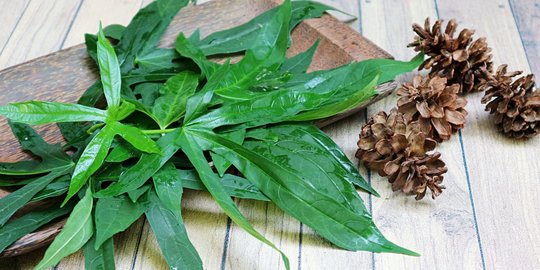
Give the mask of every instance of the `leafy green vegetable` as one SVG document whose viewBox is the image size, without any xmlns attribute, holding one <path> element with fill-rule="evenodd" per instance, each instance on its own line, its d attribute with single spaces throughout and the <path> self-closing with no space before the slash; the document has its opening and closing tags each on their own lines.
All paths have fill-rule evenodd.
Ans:
<svg viewBox="0 0 540 270">
<path fill-rule="evenodd" d="M 367 250 L 377 252 L 390 252 L 411 255 L 419 255 L 413 252 L 398 246 L 385 239 L 375 226 L 368 213 L 360 214 L 347 207 L 328 194 L 324 193 L 305 181 L 302 175 L 305 171 L 296 171 L 277 163 L 270 157 L 264 156 L 243 146 L 206 131 L 198 130 L 192 133 L 191 145 L 203 144 L 210 147 L 217 146 L 214 150 L 226 157 L 269 198 L 283 210 L 309 226 L 336 245 L 349 250 Z M 220 151 L 225 148 L 229 151 Z"/>
<path fill-rule="evenodd" d="M 118 122 L 113 122 L 107 125 L 111 127 L 113 133 L 119 135 L 132 145 L 134 147 L 141 151 L 149 153 L 160 153 L 160 149 L 158 145 L 151 139 L 147 136 L 138 128 L 122 124 Z"/>
<path fill-rule="evenodd" d="M 137 163 L 126 171 L 120 176 L 119 180 L 108 187 L 98 192 L 95 196 L 102 197 L 107 197 L 114 196 L 137 189 L 145 183 L 149 179 L 178 151 L 179 147 L 176 142 L 179 133 L 180 133 L 179 129 L 167 134 L 159 139 L 157 143 L 161 149 L 161 154 L 143 154 Z"/>
<path fill-rule="evenodd" d="M 11 119 L 10 125 L 22 148 L 33 155 L 33 159 L 0 164 L 0 186 L 8 186 L 14 191 L 0 200 L 0 252 L 21 236 L 60 216 L 71 213 L 64 228 L 46 252 L 37 269 L 49 268 L 71 253 L 83 247 L 86 269 L 115 269 L 113 235 L 128 229 L 144 212 L 167 262 L 172 269 L 202 269 L 202 261 L 189 239 L 182 218 L 181 200 L 184 189 L 207 190 L 231 219 L 250 234 L 281 253 L 286 269 L 290 266 L 286 255 L 256 230 L 241 213 L 231 197 L 270 201 L 317 232 L 335 245 L 345 249 L 418 255 L 388 241 L 376 227 L 356 188 L 378 195 L 361 176 L 354 165 L 328 136 L 309 122 L 342 113 L 357 107 L 376 95 L 375 87 L 417 67 L 422 62 L 423 54 L 405 62 L 386 59 L 376 59 L 351 63 L 337 68 L 307 73 L 320 41 L 293 57 L 285 58 L 292 30 L 301 20 L 320 16 L 331 7 L 309 1 L 288 1 L 256 17 L 245 24 L 212 34 L 201 40 L 199 30 L 188 37 L 179 32 L 174 49 L 157 47 L 163 33 L 179 9 L 187 4 L 188 0 L 157 0 L 140 11 L 128 26 L 110 26 L 99 30 L 98 35 L 86 35 L 87 53 L 99 64 L 100 78 L 83 95 L 77 104 L 31 101 L 0 106 L 0 114 Z M 30 126 L 57 122 L 67 143 L 63 145 L 46 143 Z M 11 217 L 27 203 L 65 195 L 64 205 L 54 205 L 44 211 L 30 213 L 18 218 Z M 217 54 L 236 58 L 217 62 L 210 56 Z M 245 52 L 241 60 L 237 60 L 238 52 Z"/>
<path fill-rule="evenodd" d="M 0 252 L 1 252 L 10 245 L 25 235 L 32 232 L 51 221 L 70 212 L 73 208 L 68 206 L 61 208 L 55 206 L 50 209 L 36 212 L 32 212 L 25 215 L 14 220 L 9 222 L 0 228 Z"/>
<path fill-rule="evenodd" d="M 85 260 L 85 269 L 90 270 L 115 270 L 114 251 L 114 247 L 113 240 L 114 239 L 110 238 L 103 243 L 98 249 L 94 249 L 95 237 L 94 235 L 83 247 L 83 249 Z"/>
<path fill-rule="evenodd" d="M 289 269 L 289 261 L 286 255 L 271 242 L 253 228 L 249 222 L 242 214 L 237 207 L 232 199 L 228 195 L 222 185 L 220 185 L 218 176 L 214 173 L 208 165 L 205 159 L 201 148 L 189 132 L 191 131 L 183 129 L 181 133 L 179 142 L 182 146 L 182 150 L 188 157 L 196 169 L 203 183 L 219 205 L 232 220 L 242 228 L 256 238 L 282 254 L 282 259 L 285 265 L 286 269 Z"/>
<path fill-rule="evenodd" d="M 174 212 L 181 209 L 172 205 L 175 201 L 171 201 L 172 197 L 168 197 L 175 191 L 175 199 L 181 198 L 182 191 L 181 186 L 175 185 L 168 191 L 168 195 L 163 194 L 159 197 L 152 188 L 148 194 L 149 200 L 149 207 L 146 212 L 146 216 L 156 237 L 158 243 L 162 251 L 167 262 L 172 269 L 202 269 L 202 262 L 198 254 L 189 239 L 185 228 L 183 222 L 180 212 Z M 162 172 L 162 176 L 167 172 Z"/>
<path fill-rule="evenodd" d="M 33 196 L 43 189 L 56 178 L 60 176 L 65 173 L 65 170 L 56 170 L 58 171 L 53 171 L 44 176 L 38 178 L 30 182 L 30 183 L 0 199 L 0 226 L 4 225 L 13 214 L 31 200 Z"/>
<path fill-rule="evenodd" d="M 196 44 L 205 55 L 210 55 L 240 52 L 246 50 L 254 43 L 258 40 L 259 34 L 264 31 L 262 26 L 266 25 L 271 22 L 279 11 L 280 7 L 276 7 L 265 12 L 246 23 L 229 29 L 214 33 L 199 41 Z M 334 9 L 323 4 L 311 1 L 292 1 L 292 17 L 289 26 L 289 32 L 299 23 L 303 20 L 307 19 L 320 17 L 325 11 Z"/>
<path fill-rule="evenodd" d="M 123 32 L 122 36 L 117 46 L 119 52 L 118 57 L 120 61 L 122 73 L 133 69 L 136 62 L 137 56 L 154 49 L 173 17 L 180 9 L 188 4 L 188 0 L 157 0 L 138 12 Z"/>
<path fill-rule="evenodd" d="M 100 121 L 104 122 L 107 116 L 105 111 L 95 108 L 88 107 L 76 104 L 69 104 L 54 102 L 31 101 L 29 102 L 21 102 L 0 106 L 0 114 L 10 119 L 11 121 L 23 123 L 31 125 L 37 125 L 58 122 L 75 122 L 96 121 Z"/>
<path fill-rule="evenodd" d="M 107 126 L 97 133 L 84 150 L 77 163 L 73 172 L 71 182 L 67 195 L 64 201 L 64 204 L 84 186 L 91 175 L 98 170 L 105 159 L 115 134 L 108 124 Z"/>
<path fill-rule="evenodd" d="M 92 193 L 88 187 L 84 196 L 77 204 L 74 208 L 62 230 L 47 249 L 43 258 L 40 262 L 34 269 L 43 270 L 54 266 L 63 258 L 77 251 L 92 237 L 94 230 L 94 226 L 91 214 L 92 214 L 93 202 Z"/>
<path fill-rule="evenodd" d="M 158 119 L 158 123 L 161 128 L 164 129 L 174 122 L 179 120 L 185 114 L 185 110 L 188 97 L 194 93 L 198 84 L 198 75 L 189 71 L 183 71 L 167 80 L 164 86 L 160 91 L 160 96 L 156 99 L 152 109 L 153 115 Z"/>
<path fill-rule="evenodd" d="M 279 70 L 281 72 L 288 72 L 294 74 L 300 74 L 305 73 L 311 64 L 313 57 L 318 46 L 320 42 L 319 38 L 309 49 L 304 52 L 298 54 L 293 57 L 286 59 L 281 66 Z"/>
<path fill-rule="evenodd" d="M 97 54 L 101 80 L 107 102 L 110 107 L 116 107 L 120 105 L 120 88 L 121 79 L 120 68 L 116 54 L 114 49 L 105 36 L 100 26 L 100 29 L 98 35 Z"/>
<path fill-rule="evenodd" d="M 248 140 L 244 145 L 247 148 L 264 156 L 274 158 L 280 154 L 292 157 L 295 162 L 294 164 L 284 164 L 285 160 L 275 159 L 276 162 L 280 162 L 281 166 L 288 167 L 292 170 L 298 170 L 294 168 L 302 168 L 302 171 L 305 175 L 304 180 L 312 182 L 312 186 L 324 186 L 333 182 L 336 183 L 334 187 L 328 187 L 327 192 L 336 198 L 343 196 L 347 196 L 350 194 L 344 192 L 343 187 L 350 193 L 348 187 L 343 181 L 346 181 L 352 185 L 355 185 L 368 192 L 377 196 L 377 192 L 369 185 L 335 142 L 323 132 L 315 126 L 308 124 L 284 124 L 265 129 L 256 129 L 246 135 L 257 140 Z M 363 209 L 363 204 L 361 202 L 350 209 Z M 356 191 L 351 194 L 356 198 L 357 196 Z M 335 187 L 342 187 L 334 190 Z"/>
<path fill-rule="evenodd" d="M 45 173 L 54 170 L 66 169 L 74 165 L 73 164 L 70 158 L 58 144 L 51 145 L 44 141 L 38 133 L 29 126 L 24 124 L 18 123 L 8 122 L 22 149 L 28 151 L 42 159 L 39 161 L 31 160 L 10 163 L 0 162 L 0 174 L 13 175 L 29 175 Z"/>
<path fill-rule="evenodd" d="M 269 200 L 263 193 L 248 180 L 244 178 L 237 176 L 229 174 L 224 174 L 220 181 L 229 196 L 246 199 L 253 199 L 265 201 Z M 182 184 L 185 188 L 197 190 L 207 190 L 197 174 L 194 170 L 179 170 L 178 172 L 182 181 Z"/>
<path fill-rule="evenodd" d="M 133 203 L 125 194 L 120 196 L 107 198 L 102 198 L 98 199 L 95 208 L 95 217 L 94 217 L 96 226 L 95 243 L 95 249 L 97 249 L 110 238 L 117 233 L 125 230 L 145 212 L 147 206 L 143 203 Z"/>
</svg>

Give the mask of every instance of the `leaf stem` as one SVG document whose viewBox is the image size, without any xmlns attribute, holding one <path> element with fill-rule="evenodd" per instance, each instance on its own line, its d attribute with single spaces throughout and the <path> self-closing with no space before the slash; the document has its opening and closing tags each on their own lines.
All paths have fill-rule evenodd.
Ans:
<svg viewBox="0 0 540 270">
<path fill-rule="evenodd" d="M 103 126 L 104 126 L 104 123 L 100 123 L 96 124 L 90 127 L 87 131 L 88 134 L 92 134 L 94 131 Z"/>
<path fill-rule="evenodd" d="M 150 130 L 142 130 L 143 133 L 147 135 L 159 134 L 163 134 L 172 132 L 176 130 L 176 128 L 169 128 L 171 129 L 166 129 Z"/>
</svg>

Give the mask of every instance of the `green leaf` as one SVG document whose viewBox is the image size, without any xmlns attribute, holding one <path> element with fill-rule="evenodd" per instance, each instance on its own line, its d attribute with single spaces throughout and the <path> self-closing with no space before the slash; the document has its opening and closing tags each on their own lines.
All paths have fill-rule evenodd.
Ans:
<svg viewBox="0 0 540 270">
<path fill-rule="evenodd" d="M 85 244 L 83 248 L 83 252 L 85 260 L 85 270 L 115 270 L 114 249 L 113 238 L 110 238 L 101 245 L 99 249 L 94 249 L 95 241 L 95 235 Z"/>
<path fill-rule="evenodd" d="M 303 171 L 293 171 L 272 159 L 264 156 L 243 146 L 206 131 L 198 130 L 192 134 L 198 139 L 190 142 L 194 145 L 201 143 L 231 160 L 236 167 L 267 196 L 284 211 L 312 228 L 321 235 L 339 247 L 350 250 L 364 250 L 376 252 L 388 252 L 414 255 L 418 254 L 398 246 L 385 239 L 373 223 L 369 213 L 361 214 L 351 210 L 321 189 L 306 182 L 302 176 Z M 218 151 L 224 147 L 227 151 Z"/>
<path fill-rule="evenodd" d="M 131 167 L 121 175 L 118 181 L 112 184 L 107 188 L 96 193 L 96 197 L 106 197 L 115 196 L 130 191 L 134 190 L 140 187 L 158 171 L 178 150 L 180 147 L 176 141 L 180 131 L 176 130 L 169 133 L 159 139 L 157 143 L 161 150 L 161 154 L 152 154 L 144 153 L 136 164 Z"/>
<path fill-rule="evenodd" d="M 179 120 L 185 113 L 187 100 L 196 90 L 198 83 L 198 75 L 189 71 L 184 71 L 170 78 L 160 90 L 160 97 L 155 100 L 152 110 L 153 115 L 158 119 L 158 123 L 161 129 L 164 129 L 174 122 Z"/>
<path fill-rule="evenodd" d="M 106 241 L 116 234 L 125 230 L 139 218 L 143 214 L 146 209 L 146 205 L 143 203 L 134 203 L 125 195 L 118 196 L 107 198 L 99 198 L 96 204 L 95 211 L 95 218 L 96 230 L 95 249 L 97 249 Z"/>
<path fill-rule="evenodd" d="M 78 202 L 66 222 L 62 230 L 55 238 L 46 251 L 44 257 L 34 269 L 39 270 L 44 270 L 54 266 L 63 258 L 77 251 L 92 237 L 94 229 L 94 225 L 92 221 L 92 214 L 93 200 L 90 188 L 88 188 L 84 197 Z"/>
<path fill-rule="evenodd" d="M 172 204 L 171 197 L 162 194 L 162 198 L 158 196 L 152 188 L 149 193 L 149 207 L 146 212 L 146 216 L 156 237 L 157 241 L 164 256 L 168 264 L 171 269 L 203 269 L 201 260 L 197 252 L 188 237 L 181 215 L 168 208 L 168 205 Z M 165 189 L 173 189 L 166 192 L 170 194 L 176 192 L 175 199 L 181 196 L 181 184 L 179 191 L 177 186 L 169 186 Z M 164 197 L 167 203 L 162 202 Z"/>
<path fill-rule="evenodd" d="M 366 80 L 358 81 L 355 86 L 340 93 L 338 93 L 326 101 L 322 103 L 320 107 L 314 110 L 302 113 L 290 118 L 291 121 L 307 121 L 325 118 L 352 110 L 361 104 L 367 101 L 376 94 L 375 90 L 379 76 L 378 75 L 374 77 L 366 76 Z"/>
<path fill-rule="evenodd" d="M 59 209 L 58 205 L 46 210 L 35 212 L 31 212 L 14 220 L 9 222 L 3 226 L 0 227 L 0 253 L 6 248 L 19 239 L 24 236 L 34 231 L 44 225 L 48 223 L 56 218 L 64 215 L 68 213 L 73 209 L 67 206 Z"/>
<path fill-rule="evenodd" d="M 66 197 L 64 201 L 64 204 L 84 186 L 91 175 L 99 169 L 107 155 L 115 134 L 108 124 L 100 131 L 99 131 L 86 147 L 78 161 L 73 172 L 70 186 Z"/>
<path fill-rule="evenodd" d="M 151 188 L 151 184 L 146 184 L 134 190 L 127 192 L 128 196 L 132 202 L 136 203 L 139 199 L 141 197 L 145 194 L 146 194 L 149 189 Z"/>
<path fill-rule="evenodd" d="M 37 178 L 28 184 L 21 188 L 15 191 L 0 199 L 0 205 L 3 207 L 0 207 L 0 226 L 4 225 L 13 214 L 31 200 L 33 196 L 43 189 L 56 178 L 66 173 L 66 170 L 57 170 L 51 172 L 44 176 Z"/>
<path fill-rule="evenodd" d="M 252 44 L 256 42 L 259 35 L 263 30 L 263 26 L 268 24 L 276 15 L 279 11 L 279 6 L 263 13 L 246 23 L 229 29 L 213 33 L 196 43 L 201 50 L 206 55 L 212 55 L 219 54 L 240 52 L 250 48 Z M 305 19 L 321 17 L 325 10 L 334 10 L 333 8 L 316 2 L 308 1 L 292 1 L 292 14 L 291 21 L 289 25 L 289 32 L 299 23 Z"/>
<path fill-rule="evenodd" d="M 17 139 L 22 149 L 30 152 L 40 157 L 44 160 L 54 160 L 59 163 L 65 164 L 66 163 L 71 163 L 70 158 L 62 149 L 61 144 L 48 144 L 34 129 L 27 125 L 19 123 L 15 123 L 10 121 L 8 123 L 13 133 Z"/>
<path fill-rule="evenodd" d="M 71 167 L 73 164 L 70 158 L 63 150 L 59 144 L 49 144 L 33 129 L 29 126 L 21 123 L 16 123 L 9 121 L 8 124 L 10 125 L 12 132 L 18 140 L 23 150 L 29 151 L 41 158 L 41 161 L 31 160 L 9 163 L 0 162 L 0 174 L 13 175 L 29 175 L 45 173 L 57 169 L 63 169 Z"/>
<path fill-rule="evenodd" d="M 320 39 L 316 39 L 318 40 L 307 50 L 292 57 L 285 60 L 278 71 L 283 72 L 281 73 L 288 72 L 294 74 L 298 74 L 305 73 L 311 64 L 313 57 L 318 46 L 320 42 Z"/>
<path fill-rule="evenodd" d="M 242 100 L 250 99 L 252 95 L 247 89 L 258 81 L 269 75 L 273 71 L 277 70 L 285 58 L 285 53 L 288 46 L 288 37 L 289 23 L 291 16 L 291 5 L 290 1 L 285 1 L 279 8 L 270 21 L 262 26 L 256 40 L 253 44 L 246 52 L 244 57 L 237 63 L 231 66 L 229 71 L 213 91 L 218 95 L 229 99 Z"/>
<path fill-rule="evenodd" d="M 124 32 L 126 27 L 122 25 L 116 24 L 112 24 L 103 28 L 103 32 L 106 37 L 114 39 L 118 41 L 120 40 Z"/>
<path fill-rule="evenodd" d="M 180 67 L 180 64 L 173 60 L 180 58 L 176 50 L 172 49 L 157 48 L 157 49 L 149 51 L 142 55 L 138 55 L 135 61 L 139 69 L 144 71 L 167 70 Z"/>
<path fill-rule="evenodd" d="M 136 157 L 141 155 L 141 153 L 131 145 L 125 141 L 121 140 L 116 145 L 110 152 L 106 158 L 105 161 L 111 163 L 123 162 L 131 158 Z"/>
<path fill-rule="evenodd" d="M 370 85 L 378 75 L 377 83 L 382 83 L 391 80 L 398 75 L 413 69 L 422 61 L 417 57 L 409 62 L 405 62 L 386 59 L 373 59 L 347 65 L 328 71 L 319 71 L 306 74 L 300 74 L 295 76 L 281 87 L 281 89 L 268 92 L 258 93 L 249 100 L 228 103 L 196 119 L 192 120 L 190 124 L 196 124 L 211 129 L 221 126 L 243 124 L 247 127 L 253 127 L 290 120 L 293 120 L 296 115 L 313 111 L 306 119 L 312 119 L 323 118 L 329 115 L 325 110 L 332 106 L 340 111 L 370 98 L 375 92 Z M 358 97 L 363 97 L 362 100 L 349 99 L 351 95 Z"/>
<path fill-rule="evenodd" d="M 292 171 L 298 170 L 302 175 L 304 179 L 316 187 L 325 187 L 326 192 L 335 198 L 352 195 L 353 199 L 359 202 L 355 208 L 364 208 L 355 190 L 350 189 L 346 182 L 351 185 L 356 185 L 362 189 L 377 196 L 376 192 L 359 173 L 354 165 L 346 156 L 336 143 L 323 132 L 312 124 L 282 124 L 271 127 L 251 130 L 248 136 L 258 140 L 247 140 L 243 146 L 278 163 Z M 343 204 L 349 204 L 348 200 L 344 197 Z M 287 155 L 287 159 L 279 158 Z"/>
<path fill-rule="evenodd" d="M 190 122 L 193 119 L 205 113 L 212 100 L 213 96 L 213 89 L 217 87 L 218 85 L 229 71 L 231 62 L 227 61 L 221 66 L 209 77 L 207 82 L 201 90 L 197 92 L 188 99 L 186 105 L 186 114 L 183 122 L 186 123 Z"/>
<path fill-rule="evenodd" d="M 116 54 L 112 46 L 105 36 L 100 26 L 98 34 L 97 55 L 101 80 L 106 100 L 109 107 L 114 108 L 120 105 L 121 93 L 120 89 L 121 87 L 121 77 L 120 68 Z"/>
<path fill-rule="evenodd" d="M 160 170 L 155 173 L 153 177 L 153 182 L 155 190 L 157 194 L 163 205 L 174 213 L 181 218 L 181 201 L 183 190 L 182 181 L 176 168 L 173 163 L 169 161 L 162 166 Z"/>
<path fill-rule="evenodd" d="M 63 194 L 68 190 L 69 186 L 70 176 L 68 175 L 64 175 L 56 179 L 51 183 L 49 184 L 32 198 L 31 202 L 38 201 L 48 198 L 59 196 Z"/>
<path fill-rule="evenodd" d="M 146 106 L 152 106 L 157 98 L 160 96 L 159 91 L 163 84 L 161 83 L 142 83 L 137 85 L 136 85 L 134 89 L 134 93 L 141 96 L 140 102 Z"/>
<path fill-rule="evenodd" d="M 196 45 L 192 43 L 192 41 L 184 36 L 184 33 L 180 33 L 176 40 L 175 47 L 176 51 L 182 56 L 190 59 L 195 62 L 202 72 L 205 77 L 209 78 L 218 67 L 219 65 L 215 63 L 208 60 L 204 54 Z"/>
<path fill-rule="evenodd" d="M 138 150 L 149 153 L 160 153 L 160 149 L 159 146 L 139 129 L 135 127 L 122 124 L 118 122 L 113 122 L 108 124 L 111 128 L 113 133 L 118 134 Z"/>
<path fill-rule="evenodd" d="M 282 256 L 286 269 L 290 269 L 288 257 L 272 243 L 252 227 L 252 226 L 239 210 L 234 202 L 227 193 L 224 187 L 219 181 L 219 177 L 213 172 L 204 156 L 203 151 L 191 134 L 189 130 L 183 129 L 178 140 L 182 147 L 182 151 L 186 154 L 196 169 L 202 181 L 212 196 L 229 217 L 242 228 L 256 238 L 279 252 Z"/>
<path fill-rule="evenodd" d="M 0 175 L 34 175 L 46 173 L 55 170 L 67 169 L 73 166 L 72 164 L 62 164 L 62 165 L 54 163 L 46 163 L 34 160 L 24 160 L 26 161 L 12 162 L 14 163 L 8 162 L 0 162 Z"/>
<path fill-rule="evenodd" d="M 58 122 L 75 122 L 96 121 L 105 122 L 107 115 L 105 111 L 98 109 L 75 104 L 69 104 L 54 102 L 30 101 L 28 102 L 21 102 L 0 106 L 0 114 L 8 118 L 13 121 L 33 125 L 37 125 Z"/>
<path fill-rule="evenodd" d="M 97 35 L 89 34 L 88 33 L 84 35 L 86 48 L 88 54 L 97 64 L 97 45 L 98 39 Z M 103 31 L 106 37 L 111 38 L 116 40 L 120 40 L 121 37 L 125 28 L 124 26 L 116 24 L 106 26 L 103 30 Z"/>
<path fill-rule="evenodd" d="M 240 198 L 245 199 L 253 199 L 257 200 L 268 201 L 269 199 L 256 187 L 249 181 L 247 179 L 237 176 L 229 174 L 225 174 L 220 180 L 220 182 L 223 186 L 227 193 L 232 197 Z M 204 185 L 198 175 L 196 171 L 192 170 L 178 170 L 179 176 L 182 181 L 182 185 L 186 188 L 196 190 L 201 190 L 208 191 Z"/>
<path fill-rule="evenodd" d="M 173 18 L 180 9 L 188 4 L 188 0 L 157 0 L 139 11 L 125 29 L 121 38 L 117 46 L 119 53 L 118 57 L 121 62 L 122 73 L 125 74 L 133 68 L 138 55 L 142 55 L 150 50 L 155 48 L 166 29 Z"/>
</svg>

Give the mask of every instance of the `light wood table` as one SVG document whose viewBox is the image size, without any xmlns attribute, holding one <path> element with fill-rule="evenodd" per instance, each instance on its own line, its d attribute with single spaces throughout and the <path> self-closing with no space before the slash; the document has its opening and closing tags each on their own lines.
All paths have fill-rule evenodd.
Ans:
<svg viewBox="0 0 540 270">
<path fill-rule="evenodd" d="M 540 137 L 525 142 L 506 139 L 495 131 L 490 118 L 480 103 L 481 94 L 468 95 L 468 123 L 462 131 L 438 147 L 449 169 L 444 181 L 447 189 L 435 202 L 428 199 L 418 202 L 399 193 L 392 193 L 386 180 L 360 167 L 361 173 L 369 179 L 382 198 L 363 196 L 377 224 L 389 239 L 422 254 L 420 258 L 365 252 L 348 252 L 337 249 L 270 203 L 243 200 L 238 202 L 241 209 L 254 225 L 290 257 L 292 269 L 540 269 L 540 203 L 535 199 L 540 192 Z M 460 25 L 477 29 L 478 36 L 486 36 L 493 51 L 496 64 L 508 63 L 511 69 L 540 73 L 540 2 L 531 0 L 360 0 L 325 1 L 357 17 L 350 25 L 399 59 L 409 59 L 415 53 L 405 45 L 413 39 L 411 23 L 423 21 L 426 16 L 433 18 L 456 18 Z M 0 0 L 0 69 L 83 42 L 83 33 L 96 32 L 99 20 L 105 25 L 116 23 L 127 24 L 134 14 L 151 0 Z M 205 192 L 186 192 L 183 206 L 189 235 L 201 255 L 206 269 L 283 269 L 279 254 L 256 240 L 231 223 Z M 117 269 L 167 269 L 166 265 L 147 223 L 141 220 L 115 240 Z M 338 143 L 353 161 L 358 131 L 368 116 L 382 110 L 388 110 L 395 105 L 396 97 L 390 97 L 369 107 L 367 111 L 353 116 L 325 129 Z M 0 269 L 29 269 L 37 263 L 43 254 L 42 250 L 20 257 L 0 260 Z M 63 260 L 56 269 L 84 269 L 84 260 L 81 251 Z M 340 15 L 339 19 L 350 20 L 350 17 Z"/>
</svg>

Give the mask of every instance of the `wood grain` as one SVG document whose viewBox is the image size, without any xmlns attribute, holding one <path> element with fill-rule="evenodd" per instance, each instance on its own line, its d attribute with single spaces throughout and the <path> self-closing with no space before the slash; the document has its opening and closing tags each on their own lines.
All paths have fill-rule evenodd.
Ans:
<svg viewBox="0 0 540 270">
<path fill-rule="evenodd" d="M 377 269 L 395 269 L 397 265 L 407 269 L 477 269 L 481 266 L 480 254 L 474 229 L 472 208 L 468 198 L 467 182 L 460 149 L 458 137 L 454 135 L 451 140 L 440 145 L 436 150 L 441 152 L 449 170 L 445 177 L 444 184 L 448 187 L 436 201 L 427 198 L 419 202 L 400 193 L 393 193 L 386 178 L 378 176 L 375 172 L 371 176 L 372 185 L 381 193 L 381 198 L 373 198 L 373 215 L 376 223 L 389 238 L 422 254 L 422 259 L 384 254 L 375 254 L 374 265 Z M 399 58 L 404 59 L 412 57 L 416 52 L 404 46 L 413 40 L 414 33 L 410 30 L 413 22 L 422 23 L 426 16 L 436 18 L 435 2 L 429 0 L 409 2 L 386 0 L 373 2 L 362 1 L 362 20 L 368 27 L 363 29 L 363 34 Z M 368 108 L 368 115 L 372 115 L 381 110 L 389 111 L 396 103 L 397 97 L 393 96 Z M 411 75 L 400 79 L 402 81 L 410 80 Z"/>
<path fill-rule="evenodd" d="M 463 131 L 462 139 L 468 168 L 470 185 L 476 210 L 478 231 L 482 249 L 485 269 L 501 268 L 538 269 L 540 262 L 540 205 L 537 201 L 537 195 L 540 190 L 539 180 L 540 172 L 540 160 L 536 157 L 540 148 L 540 138 L 524 141 L 511 140 L 498 133 L 493 126 L 493 120 L 480 103 L 481 95 L 470 95 L 468 107 L 470 123 Z M 530 70 L 517 27 L 508 2 L 499 0 L 480 3 L 473 1 L 455 1 L 451 4 L 446 2 L 439 2 L 439 15 L 446 18 L 455 17 L 464 27 L 475 27 L 479 36 L 486 36 L 494 52 L 494 60 L 496 64 L 507 63 L 512 70 Z M 480 9 L 484 12 L 473 12 Z"/>
<path fill-rule="evenodd" d="M 540 29 L 540 6 L 540 2 L 535 0 L 509 0 L 509 7 L 511 10 L 515 20 L 515 22 L 521 38 L 521 42 L 525 50 L 525 51 L 531 71 L 536 74 L 540 74 L 540 32 L 537 30 Z"/>
</svg>

